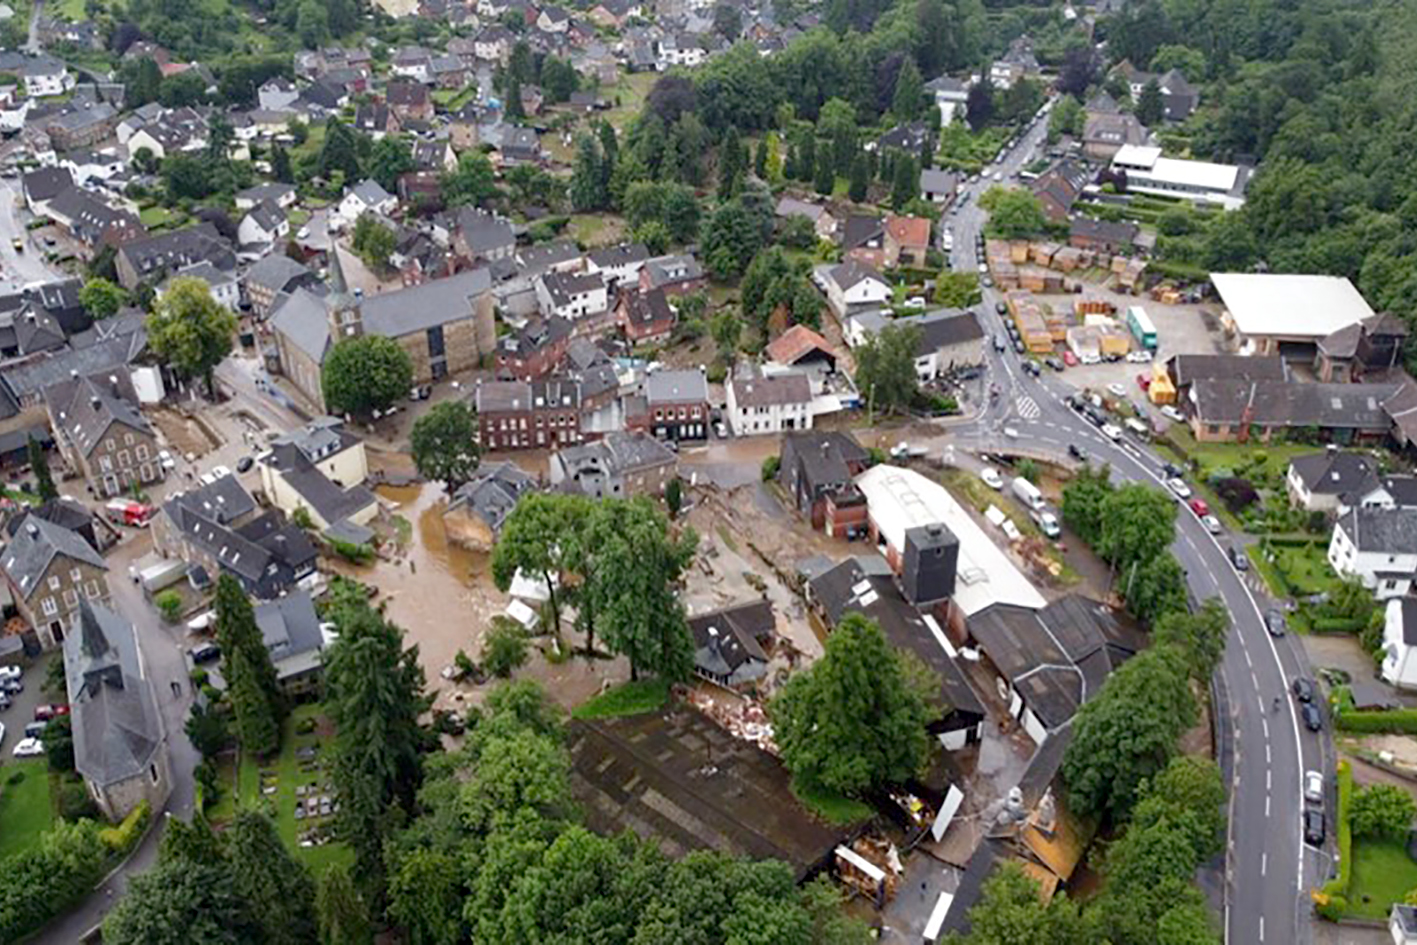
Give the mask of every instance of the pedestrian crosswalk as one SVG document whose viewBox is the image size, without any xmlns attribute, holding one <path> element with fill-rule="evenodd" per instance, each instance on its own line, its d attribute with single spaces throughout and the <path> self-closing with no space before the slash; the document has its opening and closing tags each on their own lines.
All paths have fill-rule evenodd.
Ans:
<svg viewBox="0 0 1417 945">
<path fill-rule="evenodd" d="M 1024 420 L 1033 420 L 1038 418 L 1041 414 L 1041 409 L 1036 400 L 1030 396 L 1026 395 L 1017 398 L 1015 406 L 1018 416 Z"/>
</svg>

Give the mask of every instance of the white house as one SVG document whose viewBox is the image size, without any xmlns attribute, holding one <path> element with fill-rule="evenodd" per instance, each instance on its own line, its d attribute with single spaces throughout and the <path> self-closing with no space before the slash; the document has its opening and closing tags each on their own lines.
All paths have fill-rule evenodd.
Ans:
<svg viewBox="0 0 1417 945">
<path fill-rule="evenodd" d="M 819 272 L 828 303 L 839 319 L 844 319 L 849 315 L 861 310 L 883 306 L 891 299 L 893 294 L 890 286 L 873 268 L 852 260 Z"/>
<path fill-rule="evenodd" d="M 243 246 L 258 244 L 271 244 L 289 234 L 289 223 L 285 213 L 273 203 L 265 202 L 255 207 L 243 217 L 238 228 L 238 243 Z"/>
<path fill-rule="evenodd" d="M 30 97 L 41 97 L 61 95 L 73 88 L 76 83 L 73 76 L 62 61 L 48 56 L 40 56 L 26 63 L 22 71 L 26 90 Z"/>
<path fill-rule="evenodd" d="M 947 125 L 958 119 L 962 119 L 966 116 L 969 85 L 965 80 L 957 79 L 943 74 L 925 85 L 925 92 L 931 95 L 941 117 L 941 125 Z"/>
<path fill-rule="evenodd" d="M 1396 904 L 1392 906 L 1388 926 L 1394 945 L 1417 945 L 1417 907 L 1403 904 Z"/>
<path fill-rule="evenodd" d="M 389 194 L 373 179 L 365 179 L 348 190 L 337 208 L 337 215 L 351 226 L 365 211 L 387 216 L 392 214 L 398 205 L 397 198 Z"/>
<path fill-rule="evenodd" d="M 735 436 L 773 434 L 812 429 L 811 401 L 812 395 L 810 380 L 805 374 L 795 372 L 764 376 L 755 371 L 745 376 L 734 375 L 727 385 L 727 420 Z"/>
<path fill-rule="evenodd" d="M 630 243 L 594 250 L 586 256 L 586 272 L 593 274 L 601 274 L 606 284 L 613 289 L 637 283 L 640 271 L 650 257 L 648 250 L 642 243 Z"/>
<path fill-rule="evenodd" d="M 553 5 L 548 5 L 541 8 L 536 21 L 536 27 L 543 32 L 562 34 L 568 31 L 570 23 L 570 18 L 566 11 Z"/>
<path fill-rule="evenodd" d="M 288 108 L 294 105 L 300 94 L 299 90 L 290 80 L 280 77 L 276 77 L 269 80 L 258 88 L 258 97 L 259 107 L 264 110 L 279 110 Z"/>
<path fill-rule="evenodd" d="M 432 58 L 428 50 L 417 47 L 405 47 L 397 52 L 391 63 L 391 72 L 395 75 L 413 79 L 419 82 L 426 82 L 429 77 L 429 70 Z"/>
<path fill-rule="evenodd" d="M 73 151 L 66 154 L 61 161 L 61 165 L 69 169 L 76 181 L 99 181 L 106 182 L 123 172 L 126 167 L 126 161 L 117 154 L 92 151 Z"/>
<path fill-rule="evenodd" d="M 605 313 L 608 309 L 608 294 L 604 278 L 598 273 L 583 273 L 551 271 L 544 274 L 536 279 L 535 290 L 542 314 L 548 317 L 556 315 L 571 321 Z"/>
<path fill-rule="evenodd" d="M 1112 158 L 1112 168 L 1126 174 L 1127 190 L 1171 197 L 1186 197 L 1199 201 L 1217 204 L 1226 209 L 1235 209 L 1244 204 L 1243 192 L 1249 177 L 1249 170 L 1235 165 L 1163 157 L 1161 147 L 1124 144 Z"/>
<path fill-rule="evenodd" d="M 1381 600 L 1406 595 L 1412 588 L 1414 576 L 1417 572 L 1417 509 L 1353 508 L 1339 518 L 1335 526 L 1326 558 L 1336 573 L 1343 576 L 1355 576 Z"/>
<path fill-rule="evenodd" d="M 1396 598 L 1388 601 L 1386 607 L 1382 647 L 1383 657 L 1380 669 L 1381 678 L 1398 688 L 1417 689 L 1417 598 Z"/>
<path fill-rule="evenodd" d="M 235 207 L 239 210 L 250 210 L 262 203 L 269 202 L 285 210 L 294 205 L 298 196 L 296 189 L 293 185 L 276 182 L 258 184 L 235 194 Z"/>
<path fill-rule="evenodd" d="M 237 308 L 240 300 L 240 285 L 234 273 L 221 270 L 205 260 L 173 271 L 172 276 L 160 287 L 159 295 L 164 294 L 171 279 L 182 277 L 199 279 L 208 285 L 213 299 L 227 309 L 233 311 Z"/>
<path fill-rule="evenodd" d="M 1388 506 L 1373 460 L 1361 454 L 1341 451 L 1332 444 L 1326 451 L 1292 458 L 1286 477 L 1287 488 L 1293 504 L 1308 511 L 1321 511 L 1340 514 L 1349 508 L 1361 506 L 1376 507 Z"/>
</svg>

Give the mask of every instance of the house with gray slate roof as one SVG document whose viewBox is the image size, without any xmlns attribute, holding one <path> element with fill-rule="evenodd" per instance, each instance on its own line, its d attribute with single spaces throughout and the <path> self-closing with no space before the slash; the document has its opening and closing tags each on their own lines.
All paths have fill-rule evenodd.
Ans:
<svg viewBox="0 0 1417 945">
<path fill-rule="evenodd" d="M 1353 508 L 1341 516 L 1335 525 L 1327 552 L 1327 560 L 1337 574 L 1343 577 L 1356 577 L 1381 600 L 1404 596 L 1411 592 L 1417 573 L 1417 509 Z"/>
<path fill-rule="evenodd" d="M 317 693 L 322 673 L 322 654 L 325 643 L 320 621 L 308 591 L 300 589 L 274 600 L 258 604 L 254 610 L 255 620 L 274 666 L 278 683 L 287 696 L 296 699 Z"/>
<path fill-rule="evenodd" d="M 549 475 L 552 486 L 561 491 L 584 494 L 594 498 L 610 497 L 625 498 L 641 495 L 660 496 L 677 473 L 677 454 L 655 438 L 643 433 L 622 433 L 614 432 L 595 442 L 561 449 L 550 456 Z"/>
<path fill-rule="evenodd" d="M 77 625 L 81 603 L 87 601 L 107 604 L 110 595 L 105 561 L 81 535 L 67 528 L 34 515 L 24 518 L 22 526 L 0 553 L 0 565 L 19 613 L 31 627 L 38 643 L 46 650 L 58 646 Z"/>
<path fill-rule="evenodd" d="M 523 495 L 536 489 L 538 481 L 512 462 L 480 463 L 472 479 L 458 488 L 443 515 L 445 529 L 450 541 L 475 551 L 491 551 L 503 523 Z"/>
<path fill-rule="evenodd" d="M 129 371 L 116 369 L 111 372 L 67 378 L 47 388 L 44 395 L 57 444 L 66 461 L 81 473 L 96 495 L 112 497 L 126 490 L 134 483 L 147 485 L 164 479 L 156 433 L 139 408 L 137 395 Z"/>
<path fill-rule="evenodd" d="M 133 626 L 107 607 L 85 603 L 80 607 L 77 630 L 65 642 L 63 654 L 67 694 L 71 712 L 75 768 L 84 780 L 91 797 L 108 818 L 119 821 L 145 800 L 154 812 L 165 805 L 172 783 L 167 737 L 150 679 L 145 676 Z"/>
<path fill-rule="evenodd" d="M 733 606 L 688 618 L 688 624 L 695 643 L 694 670 L 697 675 L 717 685 L 732 689 L 745 687 L 766 676 L 768 661 L 766 650 L 775 633 L 775 618 L 770 600 L 762 600 Z"/>
</svg>

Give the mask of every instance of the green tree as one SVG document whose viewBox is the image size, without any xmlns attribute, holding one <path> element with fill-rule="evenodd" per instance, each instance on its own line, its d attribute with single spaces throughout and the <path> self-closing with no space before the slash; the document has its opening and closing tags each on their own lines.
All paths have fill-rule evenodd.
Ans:
<svg viewBox="0 0 1417 945">
<path fill-rule="evenodd" d="M 584 544 L 591 551 L 581 599 L 583 611 L 587 608 L 609 649 L 628 658 L 633 680 L 643 671 L 673 681 L 686 680 L 692 671 L 694 646 L 677 586 L 693 557 L 698 536 L 688 527 L 674 536 L 664 513 L 645 497 L 626 500 L 605 500 L 592 507 Z"/>
<path fill-rule="evenodd" d="M 738 7 L 729 3 L 719 3 L 714 6 L 712 13 L 712 19 L 714 30 L 731 43 L 739 38 L 742 28 L 742 14 Z"/>
<path fill-rule="evenodd" d="M 754 174 L 761 180 L 765 181 L 769 179 L 768 169 L 770 148 L 770 135 L 764 135 L 758 142 L 754 151 L 753 164 Z"/>
<path fill-rule="evenodd" d="M 128 293 L 119 286 L 106 279 L 98 278 L 90 278 L 80 290 L 79 300 L 85 311 L 93 318 L 97 320 L 105 319 L 115 315 L 128 300 Z"/>
<path fill-rule="evenodd" d="M 1095 940 L 1085 935 L 1085 927 L 1072 900 L 1065 896 L 1055 896 L 1046 904 L 1041 896 L 1038 884 L 1016 861 L 1006 861 L 986 880 L 979 901 L 969 910 L 970 932 L 966 935 L 952 933 L 941 940 L 946 945 L 1034 945 L 1045 942 L 1051 945 L 1085 945 Z"/>
<path fill-rule="evenodd" d="M 476 432 L 476 419 L 472 408 L 464 401 L 447 401 L 435 405 L 414 423 L 410 437 L 410 449 L 415 466 L 424 479 L 442 481 L 449 493 L 470 479 L 478 464 L 479 449 L 474 439 Z"/>
<path fill-rule="evenodd" d="M 389 914 L 408 934 L 410 941 L 427 945 L 453 945 L 466 940 L 463 919 L 464 883 L 460 875 L 462 865 L 452 852 L 440 849 L 418 848 L 398 858 L 397 866 L 391 868 L 389 898 Z"/>
<path fill-rule="evenodd" d="M 1406 840 L 1417 811 L 1417 805 L 1408 792 L 1394 785 L 1378 783 L 1366 786 L 1356 791 L 1351 801 L 1350 812 L 1350 823 L 1354 836 L 1399 841 Z"/>
<path fill-rule="evenodd" d="M 219 707 L 208 703 L 197 702 L 193 704 L 183 729 L 190 741 L 204 759 L 212 759 L 230 746 L 231 734 L 226 715 Z"/>
<path fill-rule="evenodd" d="M 743 320 L 729 310 L 721 310 L 709 320 L 709 333 L 714 340 L 720 355 L 725 361 L 731 364 L 736 356 L 743 329 Z"/>
<path fill-rule="evenodd" d="M 528 643 L 526 634 L 522 626 L 509 618 L 495 616 L 483 642 L 482 663 L 487 671 L 500 678 L 505 678 L 527 661 Z"/>
<path fill-rule="evenodd" d="M 1152 78 L 1145 84 L 1137 101 L 1135 112 L 1136 117 L 1144 126 L 1154 127 L 1160 124 L 1164 117 L 1164 102 L 1161 90 L 1156 79 Z"/>
<path fill-rule="evenodd" d="M 237 737 L 242 749 L 251 754 L 267 756 L 276 751 L 280 744 L 280 726 L 261 687 L 258 672 L 245 651 L 238 651 L 224 657 L 224 666 L 229 698 L 232 707 Z"/>
<path fill-rule="evenodd" d="M 1205 686 L 1217 668 L 1222 657 L 1230 626 L 1229 614 L 1220 597 L 1211 597 L 1205 601 L 1200 610 L 1193 614 L 1183 610 L 1174 611 L 1159 616 L 1152 629 L 1153 645 L 1173 644 L 1184 654 L 1192 679 Z"/>
<path fill-rule="evenodd" d="M 1194 722 L 1195 706 L 1182 656 L 1172 647 L 1153 647 L 1128 660 L 1109 677 L 1098 694 L 1079 709 L 1073 723 L 1074 734 L 1064 756 L 1062 771 L 1071 810 L 1077 815 L 1106 815 L 1119 822 L 1131 812 L 1144 782 L 1159 773 L 1173 757 L 1181 734 Z"/>
<path fill-rule="evenodd" d="M 48 502 L 58 498 L 59 494 L 52 477 L 49 467 L 46 453 L 41 443 L 31 435 L 27 437 L 27 453 L 32 475 L 35 481 L 36 494 L 42 502 Z"/>
<path fill-rule="evenodd" d="M 314 914 L 315 886 L 308 869 L 296 859 L 281 839 L 270 819 L 265 814 L 249 810 L 239 811 L 223 836 L 228 852 L 231 890 L 245 903 L 263 932 L 261 940 L 272 945 L 305 945 L 314 941 L 317 932 Z"/>
<path fill-rule="evenodd" d="M 218 577 L 215 600 L 215 627 L 216 637 L 223 653 L 228 657 L 240 651 L 249 659 L 259 689 L 274 715 L 279 718 L 284 716 L 284 699 L 275 668 L 256 621 L 252 604 L 237 579 L 227 573 Z"/>
<path fill-rule="evenodd" d="M 298 7 L 296 33 L 304 47 L 308 49 L 315 49 L 330 40 L 329 12 L 325 5 L 317 0 L 301 0 Z"/>
<path fill-rule="evenodd" d="M 237 321 L 233 314 L 213 299 L 208 285 L 198 278 L 177 277 L 171 280 L 166 290 L 156 301 L 146 324 L 149 344 L 155 354 L 185 378 L 204 377 L 209 394 L 215 394 L 213 370 L 232 350 Z"/>
<path fill-rule="evenodd" d="M 112 945 L 190 945 L 194 943 L 237 943 L 266 941 L 261 926 L 252 913 L 251 908 L 232 887 L 226 867 L 168 859 L 133 877 L 124 896 L 115 904 L 103 923 L 103 941 Z"/>
<path fill-rule="evenodd" d="M 348 867 L 340 863 L 330 864 L 320 878 L 316 896 L 316 906 L 320 945 L 372 945 L 373 931 L 367 905 L 351 879 Z"/>
<path fill-rule="evenodd" d="M 1084 465 L 1063 488 L 1061 509 L 1064 522 L 1088 544 L 1096 548 L 1101 539 L 1105 519 L 1104 506 L 1114 489 L 1110 479 L 1110 469 L 1107 465 L 1098 466 Z"/>
<path fill-rule="evenodd" d="M 718 181 L 717 196 L 720 201 L 725 202 L 732 200 L 739 195 L 747 168 L 747 156 L 746 149 L 735 127 L 729 126 L 719 146 L 718 153 Z"/>
<path fill-rule="evenodd" d="M 918 391 L 918 376 L 915 369 L 915 359 L 920 340 L 920 329 L 917 325 L 889 324 L 859 347 L 856 354 L 857 366 L 856 381 L 858 389 L 865 395 L 872 411 L 878 409 L 890 414 L 905 411 Z"/>
<path fill-rule="evenodd" d="M 347 181 L 359 180 L 361 173 L 357 133 L 333 114 L 325 123 L 325 135 L 316 162 L 316 169 L 318 176 L 328 179 L 336 172 L 341 172 Z"/>
<path fill-rule="evenodd" d="M 1177 505 L 1169 496 L 1157 488 L 1135 483 L 1129 483 L 1111 491 L 1103 501 L 1101 531 L 1094 549 L 1119 570 L 1161 555 L 1174 540 Z"/>
<path fill-rule="evenodd" d="M 1184 572 L 1174 556 L 1168 553 L 1159 553 L 1155 556 L 1141 561 L 1136 561 L 1126 570 L 1122 590 L 1129 610 L 1139 620 L 1148 625 L 1152 625 L 1168 614 L 1186 611 L 1188 603 Z"/>
<path fill-rule="evenodd" d="M 541 86 L 551 104 L 566 102 L 579 87 L 579 75 L 570 62 L 555 56 L 547 56 L 541 67 Z"/>
<path fill-rule="evenodd" d="M 1196 756 L 1183 755 L 1173 758 L 1161 772 L 1143 787 L 1140 800 L 1133 811 L 1130 829 L 1145 831 L 1163 820 L 1169 820 L 1182 824 L 1189 832 L 1197 864 L 1204 862 L 1222 851 L 1225 843 L 1226 813 L 1226 793 L 1219 766 L 1212 760 Z"/>
<path fill-rule="evenodd" d="M 402 175 L 416 169 L 408 142 L 395 137 L 386 136 L 374 143 L 371 149 L 367 166 L 368 174 L 388 192 L 396 192 L 399 179 Z"/>
<path fill-rule="evenodd" d="M 413 383 L 412 362 L 407 352 L 393 339 L 376 335 L 361 335 L 339 340 L 328 353 L 322 371 L 322 387 L 327 409 L 335 413 L 367 417 L 377 410 L 382 411 L 407 395 Z"/>
<path fill-rule="evenodd" d="M 351 239 L 351 245 L 355 252 L 368 267 L 375 270 L 388 270 L 389 260 L 397 245 L 396 235 L 391 228 L 382 223 L 375 214 L 367 212 L 360 215 L 356 222 Z"/>
<path fill-rule="evenodd" d="M 913 59 L 907 57 L 902 64 L 896 78 L 891 110 L 897 121 L 903 123 L 913 122 L 919 118 L 924 104 L 923 79 Z"/>
<path fill-rule="evenodd" d="M 866 154 L 862 152 L 856 155 L 851 163 L 848 196 L 854 202 L 860 203 L 866 200 L 869 189 L 869 166 Z"/>
<path fill-rule="evenodd" d="M 75 764 L 72 725 L 69 715 L 61 715 L 53 718 L 43 728 L 41 737 L 50 772 L 73 772 Z"/>
<path fill-rule="evenodd" d="M 920 176 L 919 167 L 914 156 L 900 154 L 896 156 L 892 178 L 892 205 L 898 211 L 903 211 L 909 203 L 920 196 L 919 182 Z"/>
<path fill-rule="evenodd" d="M 990 235 L 1005 239 L 1020 239 L 1034 236 L 1044 232 L 1046 222 L 1041 203 L 1032 193 L 1024 189 L 1008 189 L 996 186 L 990 188 L 979 200 L 979 204 L 990 213 L 987 230 Z"/>
<path fill-rule="evenodd" d="M 595 211 L 605 209 L 608 202 L 608 193 L 604 168 L 604 159 L 599 145 L 594 137 L 588 134 L 582 134 L 579 140 L 570 186 L 570 197 L 573 208 L 579 212 Z"/>
<path fill-rule="evenodd" d="M 683 503 L 683 490 L 682 481 L 676 476 L 670 480 L 666 487 L 664 495 L 666 507 L 671 520 L 677 519 Z"/>
<path fill-rule="evenodd" d="M 157 101 L 162 81 L 162 75 L 158 63 L 150 57 L 145 56 L 137 60 L 130 70 L 126 63 L 122 71 L 125 76 L 125 90 L 124 103 L 129 108 L 138 108 L 151 102 Z"/>
<path fill-rule="evenodd" d="M 814 174 L 814 186 L 817 193 L 826 196 L 833 192 L 835 185 L 835 174 L 834 163 L 830 152 L 826 147 L 816 149 L 816 166 Z"/>
<path fill-rule="evenodd" d="M 285 183 L 294 183 L 295 179 L 289 152 L 282 146 L 278 144 L 273 147 L 271 155 L 271 175 L 275 181 Z"/>
<path fill-rule="evenodd" d="M 927 693 L 911 675 L 874 622 L 854 612 L 843 618 L 828 638 L 824 655 L 815 664 L 792 675 L 769 708 L 784 765 L 802 785 L 854 796 L 903 781 L 917 773 L 928 753 Z"/>
<path fill-rule="evenodd" d="M 762 244 L 762 236 L 753 216 L 737 201 L 718 208 L 705 223 L 702 244 L 705 263 L 710 273 L 718 280 L 727 281 L 741 275 Z"/>
<path fill-rule="evenodd" d="M 494 170 L 488 157 L 480 152 L 468 152 L 460 156 L 456 169 L 443 175 L 439 187 L 447 207 L 457 207 L 466 205 L 483 206 L 501 194 L 496 184 Z"/>
<path fill-rule="evenodd" d="M 505 592 L 518 571 L 541 580 L 548 586 L 552 633 L 558 633 L 561 626 L 559 588 L 563 573 L 576 558 L 591 510 L 591 503 L 583 496 L 542 493 L 532 493 L 522 497 L 503 523 L 492 557 L 492 575 L 498 588 Z"/>
<path fill-rule="evenodd" d="M 403 632 L 366 606 L 344 606 L 334 613 L 339 636 L 328 650 L 325 665 L 325 706 L 336 731 L 333 749 L 332 779 L 341 799 L 336 821 L 341 834 L 354 849 L 356 872 L 371 890 L 382 889 L 384 841 L 392 832 L 400 814 L 410 812 L 422 774 L 421 755 L 428 741 L 417 721 L 432 701 L 424 694 L 425 678 L 418 660 L 418 647 L 403 648 Z"/>
<path fill-rule="evenodd" d="M 940 272 L 936 279 L 934 293 L 934 302 L 950 308 L 963 309 L 979 304 L 982 300 L 982 292 L 977 274 L 970 272 L 945 269 Z"/>
</svg>

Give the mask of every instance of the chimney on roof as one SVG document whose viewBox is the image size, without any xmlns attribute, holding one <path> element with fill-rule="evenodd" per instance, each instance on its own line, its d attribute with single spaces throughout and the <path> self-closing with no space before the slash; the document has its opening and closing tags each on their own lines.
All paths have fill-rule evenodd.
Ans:
<svg viewBox="0 0 1417 945">
<path fill-rule="evenodd" d="M 101 403 L 100 398 L 96 395 L 91 397 L 91 407 L 96 410 L 100 409 Z"/>
<path fill-rule="evenodd" d="M 37 537 L 39 534 L 39 530 L 37 524 L 32 521 L 27 521 L 25 526 L 27 534 L 33 537 Z"/>
</svg>

